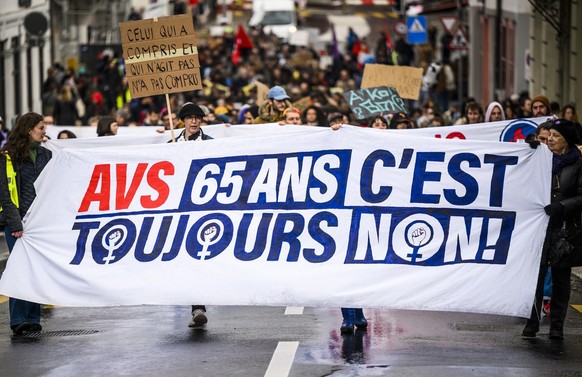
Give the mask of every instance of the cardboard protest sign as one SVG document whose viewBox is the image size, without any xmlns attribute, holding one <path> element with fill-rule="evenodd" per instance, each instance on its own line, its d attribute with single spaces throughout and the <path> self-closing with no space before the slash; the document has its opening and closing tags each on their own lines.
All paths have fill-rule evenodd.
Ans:
<svg viewBox="0 0 582 377">
<path fill-rule="evenodd" d="M 263 83 L 259 82 L 260 81 L 255 81 L 255 83 L 257 91 L 257 104 L 259 105 L 265 101 L 268 97 L 269 87 Z"/>
<path fill-rule="evenodd" d="M 422 68 L 418 68 L 403 66 L 393 66 L 377 64 L 366 64 L 364 70 L 361 86 L 361 88 L 368 88 L 382 86 L 394 87 L 402 98 L 418 100 L 422 81 Z"/>
<path fill-rule="evenodd" d="M 344 92 L 343 95 L 358 119 L 364 119 L 376 115 L 402 112 L 409 113 L 403 99 L 399 96 L 397 91 L 392 87 L 381 86 L 372 88 Z"/>
<path fill-rule="evenodd" d="M 130 91 L 133 98 L 187 91 L 202 89 L 197 47 L 195 46 L 194 29 L 191 16 L 187 15 L 179 15 L 177 16 L 165 17 L 135 21 L 123 22 L 119 24 L 126 69 L 126 75 L 129 81 Z"/>
<path fill-rule="evenodd" d="M 302 112 L 304 112 L 306 108 L 307 108 L 312 105 L 313 105 L 313 101 L 311 97 L 309 96 L 305 97 L 304 97 L 294 102 L 293 101 L 293 106 Z"/>
</svg>

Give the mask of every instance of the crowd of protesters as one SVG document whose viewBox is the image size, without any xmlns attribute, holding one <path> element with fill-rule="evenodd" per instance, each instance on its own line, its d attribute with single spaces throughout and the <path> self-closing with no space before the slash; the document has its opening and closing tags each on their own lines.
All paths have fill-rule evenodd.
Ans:
<svg viewBox="0 0 582 377">
<path fill-rule="evenodd" d="M 42 95 L 43 114 L 53 116 L 56 125 L 96 125 L 100 117 L 113 116 L 118 126 L 163 126 L 169 128 L 169 114 L 175 114 L 185 102 L 193 102 L 200 106 L 206 114 L 202 123 L 211 124 L 226 123 L 233 124 L 268 122 L 260 112 L 263 101 L 257 99 L 256 81 L 270 87 L 282 87 L 288 98 L 285 108 L 294 107 L 300 111 L 302 125 L 329 126 L 328 116 L 337 113 L 343 114 L 345 123 L 367 126 L 374 124 L 373 119 L 356 119 L 343 95 L 343 91 L 358 90 L 366 63 L 410 65 L 417 61 L 424 71 L 419 100 L 408 102 L 408 127 L 426 127 L 476 123 L 527 117 L 532 116 L 530 95 L 524 92 L 496 102 L 481 104 L 470 98 L 453 102 L 449 99 L 455 92 L 454 74 L 446 56 L 445 62 L 430 62 L 435 59 L 434 54 L 423 53 L 415 57 L 414 49 L 399 37 L 393 45 L 389 36 L 382 32 L 376 42 L 357 35 L 351 27 L 342 52 L 337 45 L 330 44 L 325 51 L 316 51 L 311 47 L 296 46 L 281 42 L 276 36 L 267 34 L 260 27 L 242 31 L 245 43 L 240 47 L 241 30 L 225 25 L 221 36 L 212 36 L 202 31 L 198 35 L 200 71 L 205 89 L 169 95 L 172 109 L 168 109 L 163 95 L 132 99 L 125 74 L 123 58 L 110 49 L 100 54 L 94 67 L 83 67 L 81 74 L 56 63 L 49 68 Z M 575 105 L 569 104 L 562 107 L 557 102 L 548 106 L 565 119 L 576 117 Z M 382 114 L 387 125 L 391 124 L 392 114 Z M 179 121 L 174 126 L 179 128 L 183 126 Z"/>
</svg>

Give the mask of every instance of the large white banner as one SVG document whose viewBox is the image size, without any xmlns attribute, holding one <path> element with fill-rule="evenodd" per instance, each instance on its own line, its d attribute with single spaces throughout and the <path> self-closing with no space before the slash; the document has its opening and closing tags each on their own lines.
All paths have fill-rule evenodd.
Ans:
<svg viewBox="0 0 582 377">
<path fill-rule="evenodd" d="M 14 248 L 0 283 L 1 294 L 37 302 L 68 306 L 97 306 L 151 304 L 269 305 L 374 307 L 488 313 L 528 317 L 533 300 L 547 218 L 542 208 L 550 201 L 551 154 L 545 146 L 532 150 L 527 144 L 417 138 L 410 134 L 354 128 L 333 131 L 323 128 L 306 128 L 301 132 L 179 143 L 87 149 L 66 148 L 56 154 L 26 220 L 24 234 Z"/>
<path fill-rule="evenodd" d="M 496 122 L 474 124 L 453 126 L 418 128 L 402 130 L 383 130 L 387 132 L 405 133 L 415 136 L 431 137 L 443 139 L 456 139 L 477 140 L 500 141 L 512 142 L 523 141 L 527 135 L 535 132 L 539 124 L 546 121 L 549 117 L 508 120 Z M 229 127 L 222 125 L 214 125 L 204 126 L 204 132 L 215 138 L 255 135 L 259 132 L 262 133 L 269 129 L 272 132 L 278 129 L 286 128 L 285 132 L 293 132 L 308 126 L 291 126 L 293 125 L 280 126 L 276 124 L 269 124 L 267 125 L 236 125 Z M 370 128 L 362 127 L 362 129 L 367 130 L 372 133 L 377 131 Z"/>
</svg>

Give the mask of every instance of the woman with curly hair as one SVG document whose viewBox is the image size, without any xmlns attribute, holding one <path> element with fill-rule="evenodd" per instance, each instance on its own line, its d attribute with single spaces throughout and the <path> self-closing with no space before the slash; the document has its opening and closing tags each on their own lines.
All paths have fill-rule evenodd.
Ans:
<svg viewBox="0 0 582 377">
<path fill-rule="evenodd" d="M 22 237 L 25 230 L 22 220 L 29 209 L 36 195 L 34 183 L 52 156 L 52 152 L 40 145 L 46 134 L 46 127 L 42 115 L 32 112 L 19 117 L 6 143 L 0 150 L 0 203 L 2 210 L 0 214 L 0 225 L 4 225 L 5 239 L 10 253 L 18 238 Z M 10 326 L 15 335 L 21 335 L 26 332 L 43 330 L 40 324 L 41 310 L 40 304 L 13 298 L 9 298 Z"/>
</svg>

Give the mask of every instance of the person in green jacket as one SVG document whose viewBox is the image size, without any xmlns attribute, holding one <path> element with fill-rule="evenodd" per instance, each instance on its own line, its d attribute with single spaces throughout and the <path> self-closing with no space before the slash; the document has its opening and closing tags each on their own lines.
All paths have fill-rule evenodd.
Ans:
<svg viewBox="0 0 582 377">
<path fill-rule="evenodd" d="M 254 119 L 253 124 L 277 123 L 285 120 L 285 115 L 284 113 L 286 109 L 293 107 L 289 100 L 290 98 L 282 87 L 278 86 L 274 86 L 269 91 L 268 98 L 260 106 L 259 111 L 259 115 Z"/>
</svg>

